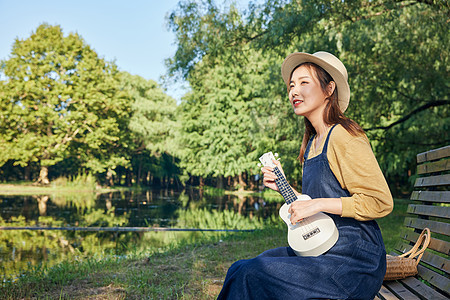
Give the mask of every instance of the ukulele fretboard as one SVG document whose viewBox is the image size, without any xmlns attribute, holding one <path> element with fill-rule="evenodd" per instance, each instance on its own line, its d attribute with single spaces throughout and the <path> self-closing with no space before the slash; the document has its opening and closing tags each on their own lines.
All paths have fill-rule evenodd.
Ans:
<svg viewBox="0 0 450 300">
<path fill-rule="evenodd" d="M 290 185 L 288 183 L 286 179 L 278 168 L 279 167 L 274 167 L 274 172 L 277 176 L 278 177 L 275 181 L 279 189 L 281 194 L 285 200 L 286 204 L 290 204 L 296 200 L 297 200 L 297 197 Z"/>
</svg>

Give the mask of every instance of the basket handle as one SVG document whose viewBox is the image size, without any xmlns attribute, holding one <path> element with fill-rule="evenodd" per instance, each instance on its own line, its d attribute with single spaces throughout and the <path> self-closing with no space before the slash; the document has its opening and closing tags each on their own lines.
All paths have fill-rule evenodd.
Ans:
<svg viewBox="0 0 450 300">
<path fill-rule="evenodd" d="M 429 228 L 424 228 L 423 230 L 412 249 L 405 253 L 399 256 L 401 257 L 405 257 L 409 254 L 409 258 L 413 258 L 417 257 L 417 260 L 416 265 L 418 265 L 422 257 L 424 252 L 428 246 L 430 242 L 431 238 L 431 234 Z M 419 251 L 418 250 L 420 246 L 422 246 Z"/>
</svg>

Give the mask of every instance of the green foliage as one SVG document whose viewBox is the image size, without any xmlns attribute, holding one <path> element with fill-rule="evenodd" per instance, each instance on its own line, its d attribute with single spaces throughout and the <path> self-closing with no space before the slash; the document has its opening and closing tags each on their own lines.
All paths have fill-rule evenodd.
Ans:
<svg viewBox="0 0 450 300">
<path fill-rule="evenodd" d="M 175 157 L 179 153 L 176 134 L 178 133 L 179 123 L 176 118 L 177 105 L 175 100 L 163 92 L 159 85 L 152 80 L 146 80 L 139 76 L 130 74 L 126 72 L 122 72 L 121 77 L 121 89 L 128 94 L 128 98 L 132 108 L 132 115 L 129 121 L 128 130 L 129 128 L 128 137 L 130 140 L 128 152 L 131 157 L 131 167 L 137 176 L 136 180 L 139 185 L 143 178 L 148 172 L 157 177 L 161 178 L 165 176 L 169 177 L 179 173 Z"/>
<path fill-rule="evenodd" d="M 175 116 L 177 105 L 175 100 L 163 92 L 163 91 L 154 80 L 147 80 L 137 75 L 132 75 L 126 72 L 122 72 L 122 89 L 128 93 L 128 98 L 131 103 L 133 113 L 129 121 L 129 128 L 133 135 L 133 140 L 137 147 L 136 151 L 149 150 L 152 156 L 159 156 L 163 153 L 172 154 L 176 152 L 174 137 L 178 124 L 176 121 Z"/>
<path fill-rule="evenodd" d="M 255 127 L 254 102 L 253 104 L 252 86 L 259 84 L 258 68 L 258 64 L 250 62 L 240 66 L 240 60 L 233 60 L 233 63 L 229 62 L 218 64 L 212 68 L 199 66 L 198 70 L 191 76 L 193 91 L 185 97 L 181 104 L 182 116 L 182 127 L 181 139 L 184 150 L 181 156 L 181 165 L 188 172 L 194 175 L 207 176 L 235 176 L 250 170 L 257 160 L 258 153 L 254 152 L 253 142 L 254 136 L 259 132 L 259 128 Z M 196 85 L 195 82 L 201 82 L 201 85 Z"/>
</svg>

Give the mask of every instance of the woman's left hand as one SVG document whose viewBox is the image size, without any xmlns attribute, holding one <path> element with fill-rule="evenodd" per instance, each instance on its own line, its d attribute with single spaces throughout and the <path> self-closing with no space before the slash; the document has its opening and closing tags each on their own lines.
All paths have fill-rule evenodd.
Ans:
<svg viewBox="0 0 450 300">
<path fill-rule="evenodd" d="M 289 207 L 288 211 L 291 215 L 290 220 L 293 225 L 305 218 L 309 217 L 319 212 L 325 212 L 338 215 L 342 215 L 342 202 L 340 198 L 317 198 L 309 200 L 298 200 L 293 202 Z"/>
<path fill-rule="evenodd" d="M 309 217 L 319 212 L 320 212 L 320 206 L 318 201 L 317 200 L 319 199 L 313 199 L 311 200 L 302 200 L 294 201 L 290 206 L 288 210 L 288 211 L 291 215 L 290 220 L 293 225 L 294 225 L 298 222 L 307 217 Z"/>
</svg>

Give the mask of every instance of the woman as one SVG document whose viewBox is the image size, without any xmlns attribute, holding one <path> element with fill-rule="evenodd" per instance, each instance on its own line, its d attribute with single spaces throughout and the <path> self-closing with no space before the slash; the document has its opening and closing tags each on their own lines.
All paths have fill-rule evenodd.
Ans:
<svg viewBox="0 0 450 300">
<path fill-rule="evenodd" d="M 266 251 L 253 259 L 236 261 L 229 269 L 219 299 L 373 299 L 381 286 L 386 268 L 386 254 L 380 230 L 374 219 L 382 217 L 390 213 L 393 207 L 393 202 L 388 186 L 371 149 L 369 142 L 362 128 L 343 114 L 349 103 L 350 94 L 346 68 L 338 58 L 328 52 L 318 52 L 311 54 L 297 52 L 288 56 L 282 64 L 281 72 L 288 89 L 290 102 L 296 115 L 304 116 L 305 130 L 299 158 L 303 165 L 302 193 L 309 195 L 312 199 L 308 201 L 296 201 L 289 207 L 290 221 L 294 224 L 306 217 L 322 212 L 330 216 L 334 221 L 339 231 L 339 238 L 335 245 L 322 255 L 315 257 L 297 257 L 290 247 L 282 247 Z M 275 181 L 276 177 L 271 167 L 262 167 L 264 186 L 279 191 Z M 281 171 L 281 166 L 278 160 L 274 162 Z"/>
</svg>

